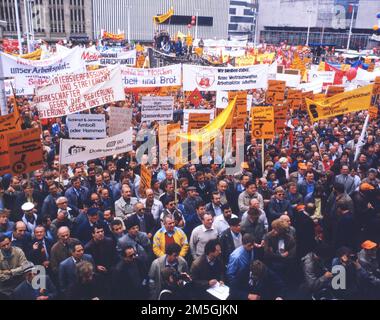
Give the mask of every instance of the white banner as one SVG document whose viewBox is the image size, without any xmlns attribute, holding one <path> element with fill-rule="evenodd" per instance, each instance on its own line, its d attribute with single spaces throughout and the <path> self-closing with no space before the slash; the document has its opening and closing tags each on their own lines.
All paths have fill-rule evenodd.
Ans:
<svg viewBox="0 0 380 320">
<path fill-rule="evenodd" d="M 71 114 L 67 116 L 66 122 L 68 129 L 70 138 L 106 138 L 106 131 L 105 114 Z"/>
<path fill-rule="evenodd" d="M 142 99 L 141 115 L 142 115 L 141 121 L 169 121 L 173 120 L 174 97 L 147 96 L 143 96 Z"/>
<path fill-rule="evenodd" d="M 177 64 L 160 68 L 145 69 L 137 68 L 122 67 L 122 78 L 124 87 L 128 88 L 149 87 L 181 86 L 181 65 Z"/>
<path fill-rule="evenodd" d="M 258 88 L 267 88 L 269 65 L 265 64 L 260 65 L 232 68 L 206 67 L 191 65 L 183 65 L 183 85 L 184 91 L 194 91 L 197 87 L 199 91 L 214 91 L 223 90 L 227 91 L 234 90 L 246 90 Z"/>
<path fill-rule="evenodd" d="M 315 82 L 330 83 L 334 83 L 335 71 L 309 71 L 308 74 L 308 78 L 310 83 Z"/>
<path fill-rule="evenodd" d="M 133 150 L 132 139 L 133 130 L 129 128 L 129 130 L 112 137 L 104 138 L 106 139 L 92 140 L 68 139 L 62 139 L 60 145 L 60 164 L 67 164 L 86 161 L 103 157 L 110 156 L 127 152 Z"/>
<path fill-rule="evenodd" d="M 202 113 L 206 114 L 210 114 L 210 121 L 214 120 L 215 112 L 214 110 L 205 109 L 199 110 L 201 109 L 184 109 L 183 112 L 183 131 L 186 132 L 188 131 L 189 118 L 189 114 L 192 113 L 198 113 L 202 114 Z"/>
<path fill-rule="evenodd" d="M 113 65 L 136 66 L 136 50 L 116 52 L 101 52 L 97 51 L 94 47 L 86 49 L 81 56 L 82 60 L 84 60 L 86 64 L 109 65 Z"/>
<path fill-rule="evenodd" d="M 59 76 L 55 78 L 46 86 L 37 90 L 34 100 L 38 109 L 40 118 L 47 118 L 58 117 L 78 112 L 109 103 L 116 101 L 124 100 L 125 96 L 124 89 L 122 85 L 120 67 L 114 68 L 105 68 L 80 74 Z"/>
<path fill-rule="evenodd" d="M 311 83 L 303 83 L 299 85 L 298 89 L 300 89 L 306 92 L 309 91 L 313 91 L 314 94 L 317 94 L 322 92 L 323 86 L 323 82 L 313 82 Z"/>
<path fill-rule="evenodd" d="M 0 53 L 0 62 L 3 67 L 4 76 L 7 77 L 16 79 L 16 88 L 27 88 L 33 91 L 33 89 L 48 83 L 50 79 L 58 75 L 80 73 L 86 71 L 85 65 L 81 58 L 82 48 L 76 47 L 61 55 L 57 55 L 49 59 L 43 60 L 29 60 L 16 57 L 4 53 Z"/>
<path fill-rule="evenodd" d="M 278 73 L 276 75 L 276 80 L 278 80 L 285 81 L 287 87 L 298 88 L 300 84 L 301 79 L 301 75 L 286 74 Z"/>
<path fill-rule="evenodd" d="M 109 110 L 109 136 L 114 136 L 118 134 L 123 132 L 131 127 L 132 113 L 132 109 L 128 108 L 110 107 Z"/>
<path fill-rule="evenodd" d="M 374 70 L 373 72 L 369 72 L 361 68 L 358 68 L 357 70 L 357 74 L 355 80 L 362 81 L 374 81 L 376 77 L 380 76 L 380 70 Z"/>
</svg>

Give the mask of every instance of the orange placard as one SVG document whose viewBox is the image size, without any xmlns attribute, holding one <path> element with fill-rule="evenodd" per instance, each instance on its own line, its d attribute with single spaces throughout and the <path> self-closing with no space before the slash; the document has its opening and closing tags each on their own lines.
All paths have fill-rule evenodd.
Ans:
<svg viewBox="0 0 380 320">
<path fill-rule="evenodd" d="M 151 172 L 147 167 L 146 165 L 142 164 L 141 166 L 140 185 L 140 189 L 139 187 L 140 193 L 141 195 L 145 194 L 145 191 L 150 188 L 151 188 L 151 183 L 152 177 Z"/>
<path fill-rule="evenodd" d="M 245 91 L 241 91 L 237 92 L 228 92 L 228 98 L 230 103 L 237 95 L 235 113 L 232 120 L 231 127 L 233 129 L 244 129 L 244 124 L 247 117 L 247 92 Z M 229 127 L 228 125 L 227 128 Z"/>
<path fill-rule="evenodd" d="M 344 92 L 344 87 L 340 86 L 329 86 L 326 92 L 326 97 L 328 98 L 333 96 Z"/>
<path fill-rule="evenodd" d="M 286 83 L 285 81 L 275 80 L 269 80 L 268 83 L 268 89 L 266 93 L 266 103 L 274 105 L 283 104 L 283 103 L 285 96 L 285 89 Z"/>
<path fill-rule="evenodd" d="M 294 110 L 298 110 L 301 109 L 303 101 L 302 91 L 300 90 L 289 89 L 288 91 L 287 100 L 287 104 L 289 108 L 290 109 Z"/>
<path fill-rule="evenodd" d="M 11 113 L 11 114 L 0 116 L 0 133 L 4 133 L 7 132 L 7 133 L 15 131 L 21 131 L 21 120 L 18 116 L 17 118 L 17 113 Z"/>
<path fill-rule="evenodd" d="M 313 91 L 308 91 L 306 92 L 302 92 L 302 101 L 301 110 L 303 111 L 307 111 L 306 98 L 313 100 L 314 100 L 314 95 Z"/>
<path fill-rule="evenodd" d="M 197 129 L 200 129 L 207 125 L 210 121 L 210 114 L 208 113 L 190 113 L 189 116 L 188 131 L 190 134 L 191 130 Z"/>
<path fill-rule="evenodd" d="M 7 134 L 3 133 L 0 133 L 0 176 L 4 175 L 5 174 L 10 173 L 10 166 L 9 155 L 7 138 Z"/>
<path fill-rule="evenodd" d="M 274 115 L 274 126 L 275 134 L 281 134 L 286 127 L 287 110 L 287 106 L 277 106 Z"/>
<path fill-rule="evenodd" d="M 252 137 L 256 139 L 272 139 L 274 136 L 274 109 L 271 105 L 267 107 L 256 107 L 252 108 L 251 112 L 252 118 Z"/>
<path fill-rule="evenodd" d="M 8 142 L 9 160 L 11 165 L 10 172 L 15 175 L 27 173 L 43 168 L 43 154 L 41 141 L 40 137 L 41 133 L 40 129 L 36 128 L 27 130 L 8 133 Z"/>
<path fill-rule="evenodd" d="M 378 117 L 378 107 L 374 106 L 370 106 L 369 109 L 370 120 L 376 120 Z"/>
</svg>

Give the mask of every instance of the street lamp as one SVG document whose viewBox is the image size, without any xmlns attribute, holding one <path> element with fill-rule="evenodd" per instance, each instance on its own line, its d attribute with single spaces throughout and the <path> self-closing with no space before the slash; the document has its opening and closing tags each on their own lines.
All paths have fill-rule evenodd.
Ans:
<svg viewBox="0 0 380 320">
<path fill-rule="evenodd" d="M 310 9 L 307 10 L 308 16 L 308 26 L 307 33 L 306 46 L 310 45 L 309 44 L 310 31 L 311 25 L 311 14 L 314 12 Z"/>
<path fill-rule="evenodd" d="M 350 24 L 348 39 L 347 44 L 347 50 L 346 48 L 347 52 L 349 50 L 352 33 L 352 30 L 354 17 L 355 11 L 355 7 L 359 5 L 357 4 L 349 4 L 349 6 L 352 6 L 352 12 Z"/>
</svg>

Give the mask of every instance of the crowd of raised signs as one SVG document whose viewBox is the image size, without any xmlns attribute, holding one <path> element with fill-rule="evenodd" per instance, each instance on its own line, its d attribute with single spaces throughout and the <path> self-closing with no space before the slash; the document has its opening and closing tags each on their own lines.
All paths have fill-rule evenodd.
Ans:
<svg viewBox="0 0 380 320">
<path fill-rule="evenodd" d="M 141 188 L 141 166 L 135 150 L 152 134 L 157 135 L 158 123 L 141 122 L 141 92 L 127 93 L 126 100 L 97 107 L 82 113 L 108 114 L 108 107 L 113 106 L 132 109 L 133 151 L 64 166 L 59 160 L 59 140 L 69 136 L 65 117 L 40 120 L 29 96 L 18 96 L 16 100 L 21 116 L 23 129 L 41 127 L 44 161 L 43 168 L 26 175 L 2 175 L 0 179 L 0 299 L 162 299 L 217 299 L 213 288 L 229 289 L 229 299 L 254 300 L 301 299 L 380 299 L 380 274 L 378 250 L 380 241 L 380 132 L 378 117 L 369 120 L 364 143 L 356 160 L 355 155 L 368 110 L 338 116 L 312 123 L 305 109 L 288 112 L 286 130 L 274 139 L 262 140 L 251 139 L 249 120 L 245 124 L 244 162 L 234 175 L 227 175 L 225 159 L 218 161 L 211 152 L 209 164 L 190 163 L 179 168 L 169 163 L 159 164 L 158 149 L 153 150 L 153 162 L 147 165 L 151 176 L 151 188 Z M 170 92 L 174 97 L 175 122 L 183 120 L 183 109 L 193 107 L 180 89 Z M 202 99 L 197 109 L 215 109 L 216 92 L 202 92 Z M 252 106 L 265 104 L 265 90 L 250 90 Z M 286 62 L 292 55 L 292 49 L 272 46 L 274 52 Z M 9 98 L 9 111 L 14 109 L 14 102 Z"/>
</svg>

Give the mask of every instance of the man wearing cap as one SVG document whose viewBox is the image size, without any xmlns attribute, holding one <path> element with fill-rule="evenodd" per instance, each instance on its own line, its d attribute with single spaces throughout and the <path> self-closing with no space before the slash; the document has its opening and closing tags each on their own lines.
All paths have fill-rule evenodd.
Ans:
<svg viewBox="0 0 380 320">
<path fill-rule="evenodd" d="M 370 287 L 369 298 L 380 299 L 380 272 L 379 263 L 377 259 L 377 255 L 378 245 L 374 242 L 370 240 L 365 240 L 361 245 L 362 250 L 358 254 L 358 260 L 363 269 L 367 271 L 368 275 L 368 279 L 371 286 Z"/>
<path fill-rule="evenodd" d="M 42 274 L 38 274 L 38 281 L 34 280 L 37 275 L 37 270 L 32 262 L 27 262 L 22 265 L 22 271 L 25 279 L 15 290 L 11 296 L 11 300 L 52 300 L 56 299 L 57 295 L 57 290 L 53 283 L 48 275 Z M 43 284 L 45 287 L 37 288 L 33 287 L 37 284 Z"/>
<path fill-rule="evenodd" d="M 117 247 L 120 248 L 121 252 L 124 252 L 127 247 L 133 247 L 137 255 L 146 263 L 148 263 L 148 259 L 152 256 L 151 251 L 152 251 L 151 246 L 151 242 L 148 237 L 146 233 L 139 231 L 139 225 L 137 220 L 133 219 L 127 219 L 125 223 L 127 233 L 118 239 L 118 243 Z"/>
<path fill-rule="evenodd" d="M 187 197 L 184 201 L 183 203 L 185 211 L 185 215 L 192 215 L 196 213 L 196 208 L 198 203 L 203 202 L 201 197 L 198 195 L 196 187 L 192 186 L 191 186 L 187 188 Z"/>
<path fill-rule="evenodd" d="M 222 250 L 222 259 L 225 266 L 227 266 L 229 257 L 234 250 L 242 245 L 241 222 L 240 217 L 234 217 L 229 220 L 229 228 L 223 231 L 219 238 Z"/>
<path fill-rule="evenodd" d="M 24 213 L 21 220 L 25 223 L 28 232 L 33 233 L 35 228 L 37 225 L 37 214 L 34 213 L 34 204 L 31 202 L 27 202 L 23 204 L 21 208 Z"/>
<path fill-rule="evenodd" d="M 11 294 L 16 287 L 21 283 L 23 271 L 21 265 L 27 261 L 24 252 L 20 248 L 12 246 L 11 239 L 7 236 L 3 234 L 0 234 L 0 299 L 7 299 Z"/>
<path fill-rule="evenodd" d="M 304 162 L 300 162 L 299 164 L 298 162 L 298 171 L 292 172 L 289 177 L 289 182 L 293 182 L 297 184 L 301 183 L 304 181 L 305 175 L 307 168 L 306 164 Z"/>
</svg>

